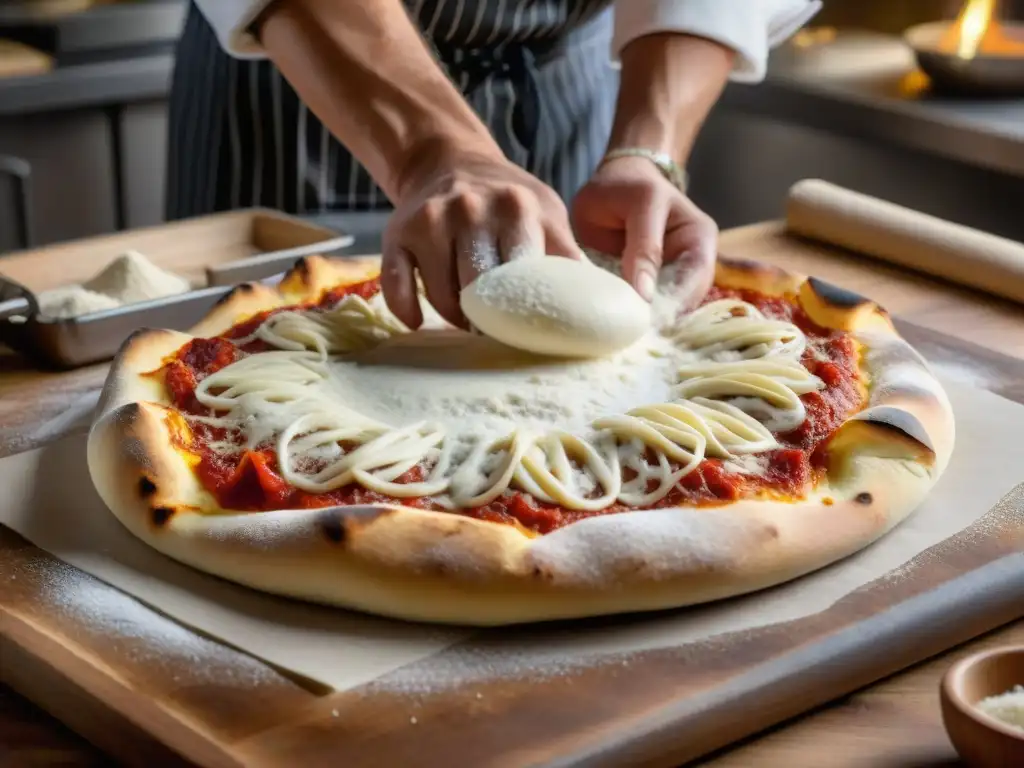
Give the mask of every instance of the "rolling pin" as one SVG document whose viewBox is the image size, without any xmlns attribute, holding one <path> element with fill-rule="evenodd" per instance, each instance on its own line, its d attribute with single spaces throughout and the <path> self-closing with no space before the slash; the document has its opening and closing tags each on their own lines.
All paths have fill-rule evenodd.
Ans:
<svg viewBox="0 0 1024 768">
<path fill-rule="evenodd" d="M 1024 244 L 947 221 L 816 179 L 806 179 L 791 186 L 786 205 L 786 227 L 790 233 L 838 246 L 1015 301 L 1024 303 Z"/>
</svg>

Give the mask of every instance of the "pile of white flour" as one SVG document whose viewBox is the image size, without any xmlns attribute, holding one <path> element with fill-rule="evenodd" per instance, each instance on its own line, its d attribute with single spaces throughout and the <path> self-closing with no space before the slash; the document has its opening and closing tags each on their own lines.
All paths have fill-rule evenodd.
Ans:
<svg viewBox="0 0 1024 768">
<path fill-rule="evenodd" d="M 136 251 L 127 251 L 115 259 L 94 276 L 82 284 L 69 285 L 42 292 L 37 297 L 41 314 L 58 319 L 73 318 L 130 304 L 188 292 L 193 289 L 188 280 L 155 265 L 142 254 Z"/>
</svg>

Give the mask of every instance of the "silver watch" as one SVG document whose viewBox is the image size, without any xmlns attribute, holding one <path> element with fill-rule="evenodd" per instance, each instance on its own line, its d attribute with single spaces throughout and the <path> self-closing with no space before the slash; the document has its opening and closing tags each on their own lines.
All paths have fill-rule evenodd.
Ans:
<svg viewBox="0 0 1024 768">
<path fill-rule="evenodd" d="M 673 185 L 685 192 L 688 181 L 687 172 L 675 162 L 668 154 L 643 148 L 618 148 L 608 152 L 602 160 L 602 164 L 610 160 L 622 157 L 642 157 L 650 160 Z"/>
</svg>

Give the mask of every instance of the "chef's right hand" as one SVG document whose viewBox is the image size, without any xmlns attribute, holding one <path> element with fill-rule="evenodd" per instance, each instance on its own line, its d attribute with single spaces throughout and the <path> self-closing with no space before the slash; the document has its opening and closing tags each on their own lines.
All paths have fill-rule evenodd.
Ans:
<svg viewBox="0 0 1024 768">
<path fill-rule="evenodd" d="M 395 211 L 383 234 L 382 290 L 389 309 L 410 328 L 419 328 L 423 318 L 417 294 L 416 273 L 420 275 L 430 304 L 449 322 L 458 327 L 468 326 L 459 306 L 459 292 L 479 274 L 503 262 L 531 252 L 581 259 L 585 258 L 574 237 L 564 203 L 552 189 L 496 151 L 488 150 L 435 157 L 411 170 L 402 180 Z"/>
</svg>

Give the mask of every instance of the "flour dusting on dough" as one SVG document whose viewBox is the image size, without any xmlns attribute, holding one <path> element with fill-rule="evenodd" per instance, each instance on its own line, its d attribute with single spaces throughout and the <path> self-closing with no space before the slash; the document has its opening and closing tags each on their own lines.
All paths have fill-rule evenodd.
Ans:
<svg viewBox="0 0 1024 768">
<path fill-rule="evenodd" d="M 621 278 L 588 262 L 555 256 L 529 256 L 500 265 L 479 276 L 460 293 L 460 305 L 467 318 L 482 332 L 510 346 L 540 354 L 576 357 L 600 357 L 628 347 L 651 328 L 650 306 Z"/>
</svg>

